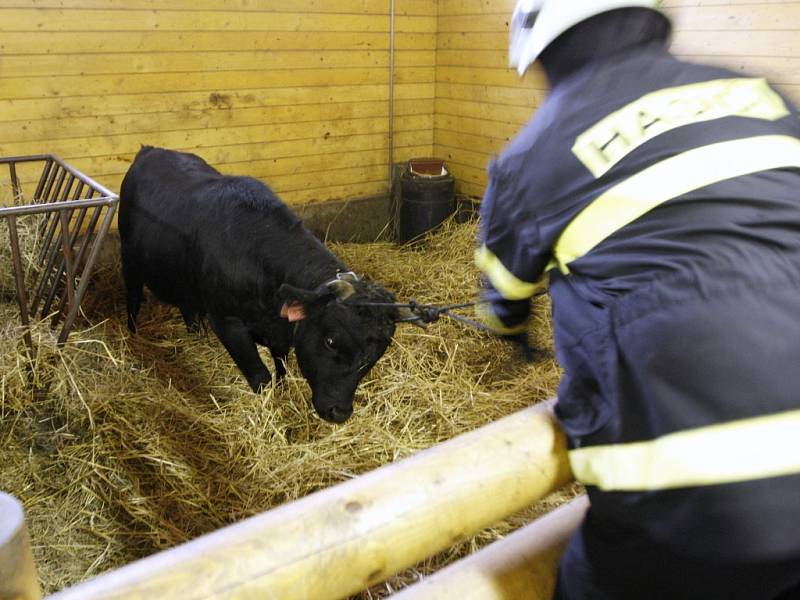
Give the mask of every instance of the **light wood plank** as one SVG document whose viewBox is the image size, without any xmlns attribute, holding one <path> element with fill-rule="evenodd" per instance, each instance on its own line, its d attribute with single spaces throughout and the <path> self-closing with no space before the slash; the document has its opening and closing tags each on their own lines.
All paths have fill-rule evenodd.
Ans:
<svg viewBox="0 0 800 600">
<path fill-rule="evenodd" d="M 54 596 L 52 600 L 107 600 L 113 595 L 122 598 L 156 598 L 174 600 L 190 597 L 334 600 L 347 597 L 452 545 L 454 540 L 466 538 L 529 505 L 571 480 L 564 436 L 551 413 L 553 403 L 546 403 L 520 412 L 401 461 L 194 540 L 179 547 L 145 559 Z M 492 491 L 492 502 L 486 502 L 487 489 Z M 501 456 L 503 468 L 497 468 Z"/>
<path fill-rule="evenodd" d="M 438 36 L 438 49 L 490 50 L 503 51 L 508 51 L 508 37 L 492 32 L 441 32 Z"/>
<path fill-rule="evenodd" d="M 489 32 L 498 33 L 507 37 L 509 30 L 509 22 L 513 11 L 508 12 L 471 14 L 469 15 L 460 15 L 440 14 L 438 22 L 438 30 L 440 33 L 449 32 L 459 33 L 464 32 Z"/>
<path fill-rule="evenodd" d="M 223 6 L 219 0 L 169 0 L 169 9 L 192 11 L 201 10 L 239 12 L 286 12 L 288 3 L 284 0 L 225 0 Z M 291 6 L 297 13 L 389 14 L 389 3 L 370 0 L 292 0 Z M 95 9 L 114 10 L 110 0 L 4 0 L 4 6 L 11 8 L 62 8 L 67 6 L 77 9 Z M 437 16 L 437 4 L 429 0 L 396 0 L 395 7 L 396 14 L 407 15 L 420 15 Z M 164 8 L 166 0 L 126 0 L 122 5 L 123 9 L 155 10 Z"/>
<path fill-rule="evenodd" d="M 59 119 L 37 119 L 0 123 L 0 143 L 8 141 L 41 141 L 87 137 L 102 132 L 106 135 L 113 135 L 213 128 L 300 123 L 374 117 L 388 118 L 388 104 L 384 101 L 355 102 L 244 108 L 230 109 L 208 108 L 201 110 L 186 110 L 166 112 L 78 117 L 66 117 Z M 400 100 L 395 103 L 394 113 L 397 120 L 407 116 L 432 115 L 434 111 L 433 103 L 424 103 L 414 100 Z"/>
<path fill-rule="evenodd" d="M 494 121 L 464 117 L 456 117 L 444 114 L 436 114 L 435 119 L 437 128 L 454 131 L 458 131 L 492 140 L 508 142 L 517 134 L 520 128 L 519 124 L 502 123 Z"/>
<path fill-rule="evenodd" d="M 508 52 L 501 50 L 477 50 L 463 49 L 455 50 L 441 49 L 436 52 L 437 65 L 441 67 L 446 66 L 471 67 L 505 69 L 509 69 L 508 62 Z"/>
<path fill-rule="evenodd" d="M 17 600 L 40 600 L 42 596 L 41 591 L 37 578 L 36 569 L 31 548 L 31 540 L 24 518 L 24 510 L 21 502 L 15 497 L 0 491 L 0 597 Z"/>
<path fill-rule="evenodd" d="M 453 67 L 443 66 L 436 69 L 436 82 L 509 87 L 547 89 L 548 85 L 546 79 L 542 73 L 535 70 L 527 72 L 523 77 L 519 77 L 515 70 L 507 69 L 475 68 L 465 67 Z"/>
<path fill-rule="evenodd" d="M 582 522 L 589 506 L 589 500 L 585 495 L 551 511 L 527 525 L 497 541 L 393 594 L 393 600 L 449 600 L 456 598 L 463 600 L 507 600 L 513 598 L 524 598 L 528 600 L 552 600 L 555 590 L 559 563 L 568 542 Z"/>
<path fill-rule="evenodd" d="M 338 169 L 327 168 L 315 173 L 290 174 L 284 175 L 269 175 L 270 185 L 284 193 L 319 188 L 322 181 L 326 187 L 342 186 L 355 182 L 368 182 L 385 180 L 388 176 L 388 165 L 380 164 Z M 266 176 L 253 171 L 251 176 L 267 178 Z"/>
<path fill-rule="evenodd" d="M 489 165 L 496 155 L 473 151 L 468 149 L 457 148 L 440 145 L 435 145 L 435 155 L 440 157 L 455 164 L 467 165 L 486 172 Z"/>
<path fill-rule="evenodd" d="M 95 32 L 166 31 L 181 32 L 190 31 L 237 32 L 254 31 L 274 33 L 281 32 L 354 32 L 358 34 L 377 32 L 390 32 L 390 21 L 385 15 L 353 14 L 330 14 L 295 12 L 238 12 L 227 10 L 217 12 L 211 11 L 136 10 L 120 9 L 114 11 L 114 18 L 110 20 L 107 9 L 84 10 L 70 7 L 63 9 L 23 9 L 3 8 L 3 28 L 5 32 Z M 400 15 L 395 17 L 395 32 L 436 33 L 436 18 L 425 16 L 406 16 Z M 294 8 L 289 3 L 286 8 Z"/>
<path fill-rule="evenodd" d="M 123 76 L 66 76 L 5 78 L 5 83 L 0 89 L 0 99 L 18 99 L 52 97 L 91 96 L 105 96 L 123 89 L 129 94 L 140 94 L 155 93 L 163 90 L 190 91 L 226 89 L 231 90 L 251 88 L 255 83 L 260 89 L 307 86 L 311 87 L 388 84 L 389 72 L 386 68 L 360 68 L 332 69 L 317 69 L 257 71 L 224 71 L 192 74 L 182 73 L 142 73 Z M 395 69 L 395 82 L 399 84 L 408 83 L 426 83 L 435 81 L 435 69 L 431 67 L 410 67 Z"/>
<path fill-rule="evenodd" d="M 371 148 L 366 150 L 352 150 L 344 152 L 332 151 L 322 154 L 274 158 L 266 160 L 245 160 L 231 163 L 213 162 L 214 167 L 224 174 L 253 176 L 269 182 L 274 177 L 282 175 L 295 175 L 303 173 L 324 174 L 325 169 L 343 169 L 361 166 L 388 165 L 388 149 L 385 144 L 380 147 Z M 81 160 L 84 167 L 94 173 L 120 175 L 127 171 L 135 155 L 135 149 L 130 152 L 114 156 L 93 157 Z M 427 156 L 432 154 L 432 144 L 421 144 L 394 149 L 397 160 L 403 160 L 402 157 Z M 212 154 L 210 149 L 201 149 L 201 154 L 210 160 Z"/>
<path fill-rule="evenodd" d="M 533 108 L 541 104 L 549 91 L 532 88 L 517 88 L 498 86 L 487 86 L 476 84 L 460 84 L 437 82 L 436 89 L 436 99 L 468 100 L 476 102 L 528 108 L 530 116 L 533 112 Z"/>
<path fill-rule="evenodd" d="M 199 92 L 170 92 L 133 95 L 125 94 L 109 95 L 102 97 L 89 96 L 65 98 L 37 98 L 18 100 L 0 100 L 0 122 L 24 120 L 32 115 L 44 118 L 76 117 L 174 111 L 178 113 L 209 109 L 224 110 L 259 107 L 315 104 L 321 102 L 347 102 L 379 100 L 387 101 L 388 97 L 388 85 L 374 85 L 356 86 L 339 86 L 234 90 L 222 89 Z M 422 84 L 399 84 L 394 87 L 395 101 L 414 100 L 431 102 L 435 94 L 435 83 Z"/>
<path fill-rule="evenodd" d="M 676 30 L 683 31 L 706 31 L 710 32 L 727 31 L 737 31 L 749 34 L 755 31 L 800 30 L 800 3 L 721 6 L 686 7 L 670 11 L 670 15 L 675 19 Z"/>
<path fill-rule="evenodd" d="M 456 180 L 456 193 L 459 195 L 468 197 L 479 200 L 483 198 L 486 186 L 484 185 L 479 185 L 464 181 Z"/>
<path fill-rule="evenodd" d="M 800 56 L 800 35 L 795 31 L 755 31 L 749 32 L 745 35 L 736 31 L 699 32 L 693 31 L 676 31 L 672 47 L 674 51 L 683 54 L 719 56 L 729 56 L 794 57 Z"/>
<path fill-rule="evenodd" d="M 267 127 L 263 125 L 152 132 L 152 136 L 160 139 L 159 144 L 171 148 L 190 148 L 210 145 L 264 143 L 283 141 L 338 138 L 378 133 L 385 134 L 388 130 L 388 120 L 384 118 L 365 118 L 361 119 L 343 119 L 327 121 L 277 124 Z M 47 144 L 50 152 L 60 155 L 97 156 L 117 153 L 124 149 L 137 148 L 140 143 L 149 143 L 141 133 L 111 136 L 98 135 L 82 138 L 49 140 Z M 11 156 L 37 154 L 42 151 L 42 141 L 7 141 L 0 144 L 0 156 Z M 396 122 L 397 131 L 426 130 L 433 127 L 433 115 L 419 115 L 405 118 Z"/>
<path fill-rule="evenodd" d="M 448 166 L 453 174 L 462 181 L 472 183 L 478 185 L 485 185 L 488 181 L 488 176 L 484 167 L 461 163 L 454 159 L 448 162 Z"/>
<path fill-rule="evenodd" d="M 369 67 L 386 69 L 389 65 L 389 50 L 291 50 L 285 51 L 197 52 L 88 54 L 0 55 L 0 72 L 5 77 L 34 77 L 58 75 L 118 75 L 130 73 L 146 73 L 236 71 L 260 71 L 273 69 L 344 68 Z M 404 50 L 395 54 L 395 66 L 400 67 L 434 67 L 437 61 L 434 50 Z"/>
<path fill-rule="evenodd" d="M 800 57 L 773 57 L 743 56 L 720 56 L 678 55 L 686 61 L 712 64 L 730 69 L 744 76 L 752 76 L 765 77 L 774 84 L 800 85 Z"/>
<path fill-rule="evenodd" d="M 95 53 L 99 54 L 140 52 L 293 50 L 323 49 L 342 50 L 389 49 L 389 37 L 386 32 L 356 33 L 350 31 L 336 32 L 301 32 L 289 31 L 267 36 L 262 32 L 192 32 L 190 36 L 183 32 L 146 32 L 87 33 L 78 36 L 73 32 L 5 32 L 0 38 L 0 54 L 76 54 Z M 431 50 L 436 48 L 436 35 L 432 33 L 398 33 L 395 40 L 396 50 Z"/>
<path fill-rule="evenodd" d="M 516 4 L 516 0 L 438 0 L 440 15 L 456 16 L 461 15 L 492 14 L 500 14 L 510 17 Z"/>
<path fill-rule="evenodd" d="M 440 98 L 435 101 L 435 115 L 447 115 L 457 117 L 466 117 L 513 125 L 519 128 L 531 118 L 531 110 L 527 107 L 515 107 L 471 101 L 447 99 Z"/>
<path fill-rule="evenodd" d="M 791 3 L 797 2 L 795 0 L 662 0 L 661 7 L 667 9 L 667 13 L 671 12 L 670 9 L 674 7 L 691 6 L 734 6 L 744 4 L 757 4 L 767 6 L 776 4 Z"/>
<path fill-rule="evenodd" d="M 290 205 L 299 205 L 317 202 L 332 201 L 388 194 L 388 184 L 385 177 L 373 182 L 360 182 L 337 186 L 328 186 L 287 192 L 282 194 L 283 201 Z"/>
<path fill-rule="evenodd" d="M 496 139 L 468 133 L 462 131 L 457 129 L 446 129 L 440 126 L 438 120 L 434 134 L 435 144 L 439 146 L 468 149 L 485 154 L 494 155 L 499 154 L 508 142 L 504 139 Z"/>
<path fill-rule="evenodd" d="M 323 139 L 317 138 L 301 140 L 283 140 L 272 142 L 209 145 L 199 144 L 188 146 L 176 146 L 167 144 L 163 136 L 154 136 L 142 142 L 149 144 L 197 154 L 212 165 L 224 171 L 224 165 L 242 163 L 276 162 L 285 161 L 287 165 L 300 163 L 313 156 L 326 157 L 353 152 L 386 152 L 388 137 L 384 134 L 365 134 Z M 118 152 L 104 155 L 84 156 L 67 148 L 60 156 L 107 186 L 106 177 L 125 174 L 139 147 L 138 143 L 129 147 L 121 147 Z M 394 138 L 395 150 L 432 145 L 431 130 L 398 131 Z"/>
<path fill-rule="evenodd" d="M 214 165 L 223 173 L 239 175 L 251 175 L 268 181 L 274 176 L 308 173 L 324 174 L 325 169 L 342 169 L 363 166 L 388 165 L 388 149 L 385 145 L 381 147 L 366 150 L 343 152 L 334 152 L 309 156 L 295 157 L 280 159 L 241 162 Z M 395 159 L 400 160 L 407 158 L 421 156 L 428 156 L 432 154 L 432 144 L 421 144 L 400 148 L 395 148 Z"/>
</svg>

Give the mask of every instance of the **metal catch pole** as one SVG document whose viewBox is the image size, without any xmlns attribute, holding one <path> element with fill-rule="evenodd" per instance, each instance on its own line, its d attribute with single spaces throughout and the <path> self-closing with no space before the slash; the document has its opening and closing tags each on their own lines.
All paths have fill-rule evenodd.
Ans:
<svg viewBox="0 0 800 600">
<path fill-rule="evenodd" d="M 393 182 L 393 175 L 394 154 L 393 150 L 394 144 L 394 82 L 395 58 L 395 4 L 394 0 L 390 0 L 390 11 L 389 68 L 388 111 L 388 166 L 389 188 L 391 190 Z"/>
</svg>

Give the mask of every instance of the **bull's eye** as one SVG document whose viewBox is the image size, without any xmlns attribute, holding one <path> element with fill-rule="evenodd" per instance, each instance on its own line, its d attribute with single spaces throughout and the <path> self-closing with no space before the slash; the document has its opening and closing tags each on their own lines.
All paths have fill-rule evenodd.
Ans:
<svg viewBox="0 0 800 600">
<path fill-rule="evenodd" d="M 326 337 L 324 340 L 325 347 L 330 350 L 333 351 L 336 349 L 334 340 L 330 337 Z"/>
</svg>

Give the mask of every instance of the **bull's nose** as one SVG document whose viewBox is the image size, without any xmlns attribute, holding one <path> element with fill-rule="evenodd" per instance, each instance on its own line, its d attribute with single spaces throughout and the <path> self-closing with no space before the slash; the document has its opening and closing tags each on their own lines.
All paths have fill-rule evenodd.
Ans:
<svg viewBox="0 0 800 600">
<path fill-rule="evenodd" d="M 353 411 L 352 408 L 340 407 L 336 407 L 332 407 L 326 412 L 321 415 L 325 420 L 336 423 L 343 423 L 351 416 Z"/>
</svg>

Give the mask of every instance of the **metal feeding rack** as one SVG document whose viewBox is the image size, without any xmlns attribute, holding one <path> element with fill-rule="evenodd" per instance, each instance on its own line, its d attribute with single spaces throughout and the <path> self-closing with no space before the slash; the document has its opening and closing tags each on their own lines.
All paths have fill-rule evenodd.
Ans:
<svg viewBox="0 0 800 600">
<path fill-rule="evenodd" d="M 15 206 L 0 208 L 0 215 L 8 224 L 16 293 L 27 345 L 33 349 L 30 327 L 31 318 L 50 318 L 53 329 L 63 320 L 58 337 L 58 344 L 64 344 L 76 318 L 101 246 L 113 220 L 119 199 L 117 195 L 54 155 L 46 154 L 20 157 L 0 157 L 0 173 L 7 164 Z M 29 266 L 26 287 L 26 274 L 20 242 L 18 218 L 30 215 L 42 215 L 36 224 L 36 246 L 27 262 Z M 26 194 L 27 186 L 35 186 L 33 194 Z"/>
</svg>

